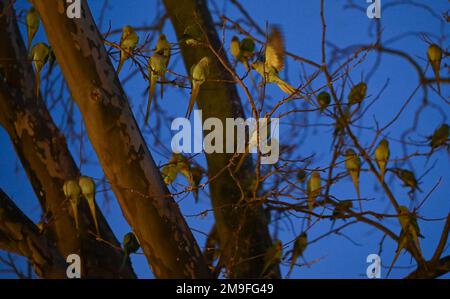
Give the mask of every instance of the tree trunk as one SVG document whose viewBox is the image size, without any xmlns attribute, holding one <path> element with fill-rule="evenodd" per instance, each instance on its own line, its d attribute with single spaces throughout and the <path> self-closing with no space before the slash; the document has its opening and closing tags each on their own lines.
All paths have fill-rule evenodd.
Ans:
<svg viewBox="0 0 450 299">
<path fill-rule="evenodd" d="M 66 268 L 65 261 L 56 249 L 46 237 L 40 234 L 38 229 L 29 218 L 22 213 L 0 187 L 0 248 L 26 257 L 33 264 L 36 274 L 43 278 L 66 278 Z"/>
<path fill-rule="evenodd" d="M 119 272 L 123 259 L 123 255 L 118 242 L 101 212 L 97 206 L 97 213 L 102 241 L 98 241 L 93 234 L 79 235 L 75 227 L 70 208 L 62 190 L 63 182 L 69 179 L 77 179 L 80 173 L 67 147 L 65 139 L 54 123 L 41 97 L 36 100 L 34 74 L 16 21 L 15 12 L 9 0 L 0 0 L 0 10 L 5 14 L 0 19 L 0 55 L 2 62 L 0 73 L 4 80 L 0 80 L 0 123 L 8 133 L 42 207 L 48 228 L 51 233 L 53 243 L 64 258 L 73 253 L 79 254 L 82 258 L 82 278 L 134 278 L 135 275 L 129 263 Z M 79 215 L 81 222 L 92 232 L 96 232 L 87 204 L 82 202 Z"/>
<path fill-rule="evenodd" d="M 216 226 L 220 239 L 222 254 L 226 255 L 225 259 L 230 276 L 234 278 L 249 278 L 260 277 L 264 266 L 264 254 L 271 245 L 271 240 L 268 229 L 268 223 L 261 206 L 253 205 L 235 206 L 242 198 L 242 192 L 228 170 L 223 171 L 229 163 L 232 154 L 211 153 L 206 155 L 208 167 L 208 174 L 210 178 L 216 177 L 210 184 L 211 196 L 216 222 Z M 213 62 L 210 66 L 210 81 L 203 84 L 197 101 L 198 107 L 202 110 L 203 118 L 215 117 L 220 119 L 225 125 L 225 118 L 232 118 L 245 117 L 235 84 L 228 83 L 234 81 L 232 76 L 212 52 L 206 47 L 194 47 L 182 46 L 182 54 L 184 59 L 186 70 L 190 70 L 192 65 L 196 63 L 204 56 L 210 57 Z M 217 33 L 205 1 L 189 0 L 163 0 L 179 41 L 187 26 L 199 24 L 206 34 L 212 46 L 224 62 L 229 65 L 227 57 Z M 251 161 L 247 161 L 236 175 L 244 190 L 246 199 L 252 197 L 250 178 L 256 177 Z M 279 277 L 278 268 L 274 268 L 272 277 Z M 218 177 L 215 176 L 222 171 Z"/>
<path fill-rule="evenodd" d="M 86 1 L 81 1 L 82 17 L 78 19 L 69 19 L 66 15 L 66 1 L 42 1 L 34 0 L 33 3 L 40 15 L 50 43 L 53 48 L 59 65 L 65 78 L 73 98 L 80 110 L 84 120 L 88 136 L 98 157 L 100 163 L 120 204 L 123 213 L 140 242 L 142 248 L 156 277 L 161 278 L 204 278 L 208 276 L 208 271 L 198 246 L 177 205 L 168 191 L 154 162 L 132 113 L 128 101 L 104 47 L 102 39 L 93 19 Z"/>
</svg>

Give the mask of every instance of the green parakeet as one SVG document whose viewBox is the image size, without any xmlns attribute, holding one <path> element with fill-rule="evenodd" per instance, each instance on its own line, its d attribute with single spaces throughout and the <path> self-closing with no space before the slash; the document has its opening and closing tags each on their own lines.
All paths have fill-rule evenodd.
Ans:
<svg viewBox="0 0 450 299">
<path fill-rule="evenodd" d="M 347 149 L 345 153 L 345 165 L 347 170 L 350 174 L 357 193 L 357 198 L 360 199 L 359 177 L 360 175 L 361 165 L 361 161 L 359 157 L 355 152 L 353 149 Z"/>
<path fill-rule="evenodd" d="M 408 241 L 406 235 L 402 229 L 398 243 L 397 250 L 396 248 L 396 253 L 392 262 L 387 273 L 386 278 L 388 277 L 394 265 L 400 254 L 403 249 L 406 249 Z"/>
<path fill-rule="evenodd" d="M 450 134 L 450 130 L 448 124 L 444 124 L 440 126 L 440 127 L 436 129 L 430 138 L 431 139 L 430 144 L 430 145 L 433 151 L 434 150 L 439 147 L 446 144 Z"/>
<path fill-rule="evenodd" d="M 437 84 L 439 94 L 440 92 L 440 67 L 442 59 L 443 53 L 442 49 L 439 46 L 435 44 L 431 44 L 428 48 L 427 53 L 428 60 L 430 63 L 432 67 L 435 77 Z"/>
<path fill-rule="evenodd" d="M 40 96 L 39 95 L 40 85 L 40 73 L 42 69 L 47 62 L 49 58 L 50 54 L 50 47 L 44 43 L 41 42 L 34 45 L 31 50 L 31 58 L 35 67 L 36 71 L 35 77 L 36 85 L 36 97 Z"/>
<path fill-rule="evenodd" d="M 171 53 L 171 48 L 170 44 L 167 40 L 166 36 L 162 33 L 158 38 L 155 49 L 155 52 L 160 52 L 166 59 L 166 64 L 165 68 L 167 69 L 168 66 L 170 61 Z M 165 71 L 161 76 L 161 82 L 165 83 Z M 164 85 L 161 85 L 161 98 L 163 98 Z"/>
<path fill-rule="evenodd" d="M 283 247 L 282 243 L 280 240 L 276 240 L 272 245 L 267 251 L 264 257 L 264 266 L 261 275 L 266 275 L 271 273 L 266 273 L 269 269 L 277 265 L 281 262 Z"/>
<path fill-rule="evenodd" d="M 137 238 L 133 232 L 128 232 L 130 233 L 125 234 L 123 240 L 123 244 L 124 258 L 122 264 L 121 269 L 123 268 L 132 253 L 136 253 L 139 250 L 140 246 L 139 242 Z"/>
<path fill-rule="evenodd" d="M 230 48 L 231 53 L 235 59 L 243 64 L 246 70 L 249 70 L 249 60 L 253 57 L 255 48 L 255 44 L 252 38 L 245 38 L 241 41 L 235 36 L 234 36 L 231 41 Z"/>
<path fill-rule="evenodd" d="M 264 61 L 256 61 L 251 65 L 253 69 L 257 72 L 264 78 L 266 82 L 275 84 L 284 92 L 289 95 L 295 93 L 296 89 L 286 82 L 279 77 L 279 72 L 281 72 L 284 67 L 285 63 L 284 61 L 285 57 L 285 46 L 284 39 L 280 30 L 278 27 L 273 27 L 270 34 L 265 50 Z"/>
<path fill-rule="evenodd" d="M 320 173 L 316 171 L 313 171 L 309 180 L 307 184 L 308 205 L 309 214 L 308 217 L 308 223 L 310 222 L 311 216 L 314 206 L 315 206 L 317 197 L 320 195 L 321 189 L 321 182 Z"/>
<path fill-rule="evenodd" d="M 353 206 L 353 202 L 350 200 L 343 200 L 336 203 L 332 214 L 332 219 L 343 218 L 346 214 Z"/>
<path fill-rule="evenodd" d="M 145 125 L 147 125 L 149 117 L 151 104 L 155 89 L 158 79 L 163 77 L 166 71 L 167 63 L 167 58 L 162 55 L 162 51 L 156 52 L 149 58 L 148 63 L 148 70 L 150 82 L 148 102 L 145 117 Z"/>
<path fill-rule="evenodd" d="M 411 192 L 413 192 L 417 189 L 421 192 L 423 191 L 418 187 L 418 183 L 416 178 L 413 172 L 405 169 L 395 168 L 391 169 L 404 184 L 406 187 L 410 187 L 411 188 Z"/>
<path fill-rule="evenodd" d="M 301 169 L 298 171 L 296 176 L 298 181 L 302 183 L 305 182 L 306 178 L 307 178 L 307 174 L 305 170 Z"/>
<path fill-rule="evenodd" d="M 92 178 L 85 176 L 81 176 L 79 179 L 78 183 L 82 193 L 85 199 L 87 200 L 92 217 L 93 218 L 96 230 L 98 236 L 100 236 L 100 232 L 98 224 L 97 216 L 96 211 L 95 198 L 96 188 L 94 180 Z"/>
<path fill-rule="evenodd" d="M 331 101 L 331 97 L 329 93 L 324 91 L 325 92 L 321 92 L 317 97 L 317 101 L 319 105 L 321 113 L 322 112 L 326 109 L 329 105 Z"/>
<path fill-rule="evenodd" d="M 234 36 L 233 35 L 230 45 L 230 51 L 233 57 L 238 61 L 240 57 L 240 43 L 238 37 Z"/>
<path fill-rule="evenodd" d="M 190 25 L 185 28 L 185 29 L 183 34 L 180 40 L 180 44 L 184 44 L 188 46 L 197 47 L 202 45 L 203 37 L 202 39 L 203 34 L 201 30 L 198 25 Z"/>
<path fill-rule="evenodd" d="M 208 79 L 209 73 L 210 58 L 205 56 L 196 64 L 191 67 L 191 73 L 192 83 L 191 81 L 192 89 L 188 109 L 186 114 L 186 118 L 189 118 L 200 90 L 201 85 Z"/>
<path fill-rule="evenodd" d="M 350 105 L 357 104 L 361 104 L 361 102 L 365 99 L 367 91 L 367 86 L 365 82 L 360 82 L 360 83 L 352 87 L 348 97 L 348 102 Z"/>
<path fill-rule="evenodd" d="M 413 242 L 416 247 L 419 251 L 420 254 L 422 254 L 420 245 L 418 237 L 424 238 L 423 237 L 420 232 L 420 229 L 418 225 L 416 217 L 411 213 L 409 211 L 407 207 L 405 206 L 400 206 L 399 208 L 400 212 L 398 217 L 403 231 L 405 232 L 408 239 L 410 238 Z"/>
<path fill-rule="evenodd" d="M 30 7 L 26 16 L 26 24 L 28 41 L 27 48 L 28 52 L 31 48 L 32 41 L 39 28 L 40 23 L 40 19 L 38 14 L 34 7 Z"/>
<path fill-rule="evenodd" d="M 120 55 L 119 64 L 117 70 L 117 74 L 119 74 L 125 61 L 129 58 L 130 58 L 139 41 L 139 37 L 138 35 L 131 26 L 127 25 L 123 27 L 123 30 L 120 41 Z"/>
<path fill-rule="evenodd" d="M 190 186 L 196 186 L 196 180 L 198 180 L 198 170 L 195 170 L 195 178 L 189 162 L 182 154 L 178 153 L 174 153 L 171 159 L 167 165 L 163 167 L 162 172 L 164 180 L 167 185 L 171 184 L 176 178 L 180 174 L 184 176 L 188 181 Z M 201 181 L 201 176 L 200 179 Z"/>
<path fill-rule="evenodd" d="M 289 277 L 293 269 L 293 268 L 296 264 L 298 257 L 302 256 L 306 248 L 308 243 L 307 238 L 307 233 L 303 232 L 295 239 L 292 252 L 291 260 L 290 264 L 290 268 L 287 275 Z"/>
<path fill-rule="evenodd" d="M 79 231 L 79 226 L 78 211 L 78 207 L 80 200 L 81 190 L 79 186 L 77 181 L 73 180 L 69 180 L 64 183 L 63 187 L 63 191 L 65 195 L 65 196 L 69 201 L 71 205 L 73 213 L 75 224 L 77 231 Z"/>
<path fill-rule="evenodd" d="M 384 178 L 388 161 L 390 157 L 389 143 L 387 139 L 382 139 L 375 150 L 375 160 L 380 170 L 381 174 L 381 180 L 384 181 Z"/>
</svg>

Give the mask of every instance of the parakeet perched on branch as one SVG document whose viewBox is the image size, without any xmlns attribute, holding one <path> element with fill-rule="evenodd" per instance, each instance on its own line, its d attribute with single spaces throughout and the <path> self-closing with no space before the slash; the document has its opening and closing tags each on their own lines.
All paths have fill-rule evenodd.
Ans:
<svg viewBox="0 0 450 299">
<path fill-rule="evenodd" d="M 185 28 L 185 29 L 183 34 L 180 40 L 180 44 L 184 44 L 188 46 L 195 47 L 202 46 L 203 42 L 203 37 L 202 39 L 203 34 L 200 27 L 197 25 L 190 25 Z"/>
<path fill-rule="evenodd" d="M 331 97 L 329 93 L 324 91 L 325 92 L 321 92 L 317 97 L 317 101 L 319 105 L 320 109 L 320 112 L 323 112 L 329 105 L 331 101 Z"/>
<path fill-rule="evenodd" d="M 290 264 L 290 268 L 287 275 L 289 277 L 293 269 L 293 268 L 296 264 L 298 257 L 302 256 L 306 248 L 308 243 L 307 238 L 307 234 L 308 233 L 304 232 L 297 236 L 297 237 L 294 242 L 292 253 Z"/>
<path fill-rule="evenodd" d="M 269 36 L 266 46 L 265 53 L 263 61 L 259 60 L 253 63 L 251 67 L 263 77 L 266 82 L 275 84 L 284 92 L 289 95 L 290 95 L 296 92 L 296 89 L 288 83 L 283 80 L 279 77 L 279 72 L 281 72 L 284 67 L 285 63 L 285 43 L 281 31 L 278 27 L 273 27 Z"/>
<path fill-rule="evenodd" d="M 309 180 L 307 184 L 308 206 L 309 213 L 308 216 L 308 224 L 310 223 L 311 217 L 312 212 L 314 207 L 316 204 L 317 197 L 320 195 L 321 189 L 321 182 L 320 173 L 317 171 L 313 171 Z"/>
<path fill-rule="evenodd" d="M 171 55 L 171 46 L 166 37 L 163 33 L 158 38 L 155 49 L 155 52 L 159 52 L 160 54 L 162 51 L 162 55 L 166 58 L 166 64 L 165 68 L 167 69 L 168 66 L 170 61 Z M 161 82 L 163 83 L 166 81 L 165 76 L 165 72 L 164 72 L 161 77 Z M 164 85 L 161 85 L 161 98 L 163 98 Z"/>
<path fill-rule="evenodd" d="M 398 215 L 399 221 L 403 230 L 406 234 L 407 238 L 411 240 L 414 244 L 418 250 L 420 254 L 422 254 L 420 245 L 419 241 L 419 237 L 423 238 L 423 237 L 420 232 L 420 229 L 418 225 L 417 220 L 413 213 L 410 213 L 407 207 L 405 206 L 400 206 L 399 208 L 400 212 L 399 217 Z"/>
<path fill-rule="evenodd" d="M 266 276 L 271 273 L 267 273 L 268 270 L 273 267 L 278 265 L 281 261 L 283 248 L 282 242 L 280 240 L 276 240 L 273 244 L 267 251 L 264 257 L 264 266 L 261 274 L 262 276 Z"/>
<path fill-rule="evenodd" d="M 139 250 L 140 246 L 139 242 L 137 238 L 133 232 L 128 232 L 130 233 L 125 234 L 123 240 L 123 245 L 124 257 L 121 268 L 122 270 L 126 263 L 129 259 L 131 254 L 135 253 Z"/>
<path fill-rule="evenodd" d="M 123 31 L 121 36 L 120 45 L 120 55 L 119 64 L 117 70 L 117 74 L 119 74 L 125 61 L 132 56 L 133 52 L 137 45 L 139 41 L 139 37 L 138 35 L 131 26 L 127 25 L 123 27 Z"/>
<path fill-rule="evenodd" d="M 191 67 L 191 76 L 192 82 L 191 80 L 192 89 L 188 109 L 186 114 L 186 118 L 189 118 L 200 90 L 201 85 L 206 81 L 209 75 L 210 58 L 205 56 L 196 64 Z"/>
<path fill-rule="evenodd" d="M 64 183 L 63 187 L 63 191 L 66 197 L 69 201 L 71 205 L 73 213 L 75 224 L 77 230 L 78 232 L 80 228 L 79 226 L 78 211 L 78 207 L 80 200 L 81 190 L 79 186 L 77 181 L 73 180 L 69 180 Z"/>
<path fill-rule="evenodd" d="M 437 45 L 436 44 L 432 44 L 428 47 L 427 54 L 428 60 L 432 67 L 435 77 L 437 84 L 439 95 L 440 93 L 440 67 L 442 59 L 443 53 L 442 49 Z"/>
<path fill-rule="evenodd" d="M 361 104 L 364 99 L 365 99 L 367 91 L 367 86 L 365 82 L 360 82 L 360 83 L 352 87 L 352 88 L 348 96 L 348 102 L 350 105 L 357 104 Z"/>
<path fill-rule="evenodd" d="M 375 160 L 380 170 L 381 174 L 381 180 L 384 181 L 384 177 L 386 172 L 387 166 L 388 160 L 389 162 L 390 154 L 389 143 L 387 139 L 382 139 L 375 150 Z"/>
<path fill-rule="evenodd" d="M 244 38 L 241 42 L 236 36 L 234 36 L 231 41 L 230 48 L 231 53 L 235 59 L 243 64 L 246 70 L 249 70 L 249 60 L 253 57 L 255 48 L 255 45 L 254 40 L 248 37 Z"/>
<path fill-rule="evenodd" d="M 433 134 L 429 137 L 430 141 L 430 144 L 432 151 L 444 145 L 446 145 L 449 138 L 450 133 L 450 129 L 448 125 L 447 124 L 443 124 L 433 132 Z"/>
<path fill-rule="evenodd" d="M 361 167 L 361 161 L 359 157 L 355 152 L 353 149 L 347 149 L 345 153 L 345 165 L 347 170 L 350 174 L 357 193 L 357 198 L 360 199 L 359 179 Z"/>
<path fill-rule="evenodd" d="M 85 176 L 81 176 L 79 179 L 78 183 L 84 198 L 85 198 L 88 203 L 89 208 L 95 225 L 97 235 L 100 236 L 100 232 L 97 217 L 96 211 L 95 198 L 96 188 L 94 180 L 92 178 Z"/>
<path fill-rule="evenodd" d="M 31 48 L 32 41 L 39 28 L 40 23 L 40 19 L 38 14 L 34 7 L 31 7 L 28 11 L 26 18 L 27 37 L 28 39 L 27 50 L 28 52 Z"/>
<path fill-rule="evenodd" d="M 40 96 L 39 95 L 40 85 L 40 73 L 42 69 L 47 62 L 49 58 L 50 54 L 50 47 L 44 43 L 41 42 L 34 45 L 31 51 L 31 58 L 35 67 L 36 71 L 35 75 L 36 87 L 36 97 Z"/>
<path fill-rule="evenodd" d="M 405 169 L 395 168 L 394 168 L 390 170 L 395 173 L 399 179 L 403 182 L 405 187 L 410 187 L 411 191 L 409 192 L 414 192 L 417 188 L 421 193 L 422 191 L 418 186 L 418 182 L 413 172 Z"/>
</svg>

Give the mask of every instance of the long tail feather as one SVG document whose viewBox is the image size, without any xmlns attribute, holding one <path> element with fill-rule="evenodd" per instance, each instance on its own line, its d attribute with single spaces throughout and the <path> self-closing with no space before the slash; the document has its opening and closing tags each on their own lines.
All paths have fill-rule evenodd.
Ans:
<svg viewBox="0 0 450 299">
<path fill-rule="evenodd" d="M 120 57 L 119 64 L 117 68 L 117 75 L 119 74 L 121 70 L 123 65 L 126 58 L 125 59 L 125 55 L 124 51 L 121 51 L 120 53 Z"/>
<path fill-rule="evenodd" d="M 440 88 L 440 69 L 439 64 L 435 63 L 432 64 L 433 72 L 434 70 L 437 86 L 439 95 L 441 93 Z"/>
<path fill-rule="evenodd" d="M 149 124 L 148 123 L 148 122 L 150 111 L 152 101 L 155 90 L 157 80 L 157 76 L 152 75 L 150 81 L 149 94 L 148 101 L 145 118 L 145 125 Z"/>
<path fill-rule="evenodd" d="M 35 75 L 36 91 L 36 99 L 39 98 L 40 86 L 40 71 L 38 70 L 37 69 Z"/>
<path fill-rule="evenodd" d="M 282 81 L 278 83 L 277 82 L 278 87 L 284 92 L 289 95 L 290 95 L 296 92 L 296 89 L 292 86 L 286 82 Z"/>
<path fill-rule="evenodd" d="M 95 202 L 93 199 L 91 202 L 91 200 L 87 203 L 89 203 L 89 207 L 93 218 L 96 230 L 98 236 L 100 236 L 100 233 L 97 218 L 96 211 Z"/>
<path fill-rule="evenodd" d="M 191 97 L 190 97 L 188 109 L 185 117 L 189 119 L 192 111 L 193 109 L 194 104 L 199 92 L 200 87 L 198 86 L 194 86 L 192 90 Z"/>
</svg>

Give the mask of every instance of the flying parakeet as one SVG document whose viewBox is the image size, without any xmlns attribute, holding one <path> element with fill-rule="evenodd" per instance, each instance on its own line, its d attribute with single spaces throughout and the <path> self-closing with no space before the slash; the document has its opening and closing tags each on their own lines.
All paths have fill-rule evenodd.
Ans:
<svg viewBox="0 0 450 299">
<path fill-rule="evenodd" d="M 81 176 L 79 179 L 78 183 L 82 193 L 85 199 L 87 200 L 92 217 L 93 218 L 96 230 L 98 236 L 100 236 L 100 232 L 98 224 L 97 216 L 96 211 L 95 198 L 96 188 L 94 180 L 92 178 L 85 176 Z"/>
<path fill-rule="evenodd" d="M 354 86 L 353 86 L 348 96 L 348 102 L 350 105 L 357 104 L 362 104 L 360 103 L 364 100 L 365 96 L 366 98 L 367 86 L 365 82 L 362 82 L 358 84 Z"/>
<path fill-rule="evenodd" d="M 192 89 L 188 109 L 186 114 L 186 118 L 189 118 L 200 90 L 201 85 L 206 81 L 209 75 L 210 58 L 205 56 L 196 64 L 191 67 L 191 73 L 192 83 L 191 81 Z"/>
<path fill-rule="evenodd" d="M 284 63 L 285 55 L 285 46 L 284 39 L 280 30 L 278 27 L 273 27 L 266 46 L 264 58 L 264 62 L 259 60 L 255 62 L 251 65 L 253 69 L 257 72 L 264 78 L 266 82 L 276 84 L 284 92 L 289 95 L 295 93 L 296 89 L 286 82 L 282 80 L 279 76 L 279 72 L 284 68 L 285 62 Z"/>
<path fill-rule="evenodd" d="M 38 30 L 40 23 L 40 19 L 38 14 L 34 7 L 31 7 L 28 11 L 27 15 L 26 16 L 26 24 L 28 41 L 27 50 L 29 51 L 31 47 L 32 41 L 34 37 Z"/>
<path fill-rule="evenodd" d="M 437 84 L 439 95 L 440 93 L 440 67 L 442 59 L 443 53 L 442 49 L 437 45 L 435 44 L 431 44 L 428 48 L 427 52 L 427 56 L 430 63 L 434 72 Z"/>
<path fill-rule="evenodd" d="M 119 64 L 117 70 L 117 74 L 119 74 L 124 63 L 128 58 L 130 58 L 139 41 L 139 37 L 138 35 L 131 26 L 127 25 L 123 27 L 123 31 L 121 36 L 120 45 L 120 55 Z"/>
<path fill-rule="evenodd" d="M 375 150 L 375 160 L 380 170 L 381 174 L 381 179 L 384 183 L 384 178 L 388 161 L 390 157 L 389 143 L 387 139 L 382 139 Z"/>
<path fill-rule="evenodd" d="M 418 237 L 424 238 L 423 237 L 420 232 L 420 229 L 418 225 L 416 217 L 411 213 L 409 211 L 407 207 L 405 206 L 400 206 L 399 208 L 400 212 L 398 217 L 402 228 L 405 233 L 407 238 L 411 238 L 411 239 L 418 250 L 420 254 L 422 254 Z"/>
<path fill-rule="evenodd" d="M 347 170 L 350 174 L 357 193 L 357 198 L 359 199 L 360 209 L 361 210 L 362 210 L 361 201 L 360 202 L 361 195 L 360 197 L 359 179 L 361 167 L 361 161 L 359 157 L 355 152 L 353 149 L 347 149 L 345 153 L 345 165 Z"/>
<path fill-rule="evenodd" d="M 124 258 L 122 263 L 121 270 L 125 265 L 128 260 L 129 260 L 130 256 L 132 253 L 136 253 L 140 247 L 140 245 L 137 238 L 133 232 L 128 232 L 130 233 L 125 234 L 123 240 L 123 244 Z"/>
<path fill-rule="evenodd" d="M 311 216 L 314 206 L 315 206 L 317 197 L 320 195 L 321 189 L 321 182 L 320 173 L 316 171 L 313 171 L 309 180 L 307 184 L 308 205 L 309 214 L 308 217 L 308 223 L 310 222 Z"/>
<path fill-rule="evenodd" d="M 269 269 L 277 265 L 281 262 L 283 247 L 282 243 L 280 240 L 276 240 L 273 244 L 267 251 L 264 257 L 264 266 L 261 275 L 266 275 L 271 273 L 266 273 Z"/>
<path fill-rule="evenodd" d="M 148 63 L 148 69 L 150 84 L 149 90 L 149 94 L 147 106 L 145 117 L 145 125 L 147 125 L 149 117 L 151 104 L 155 89 L 158 79 L 163 77 L 166 71 L 167 62 L 167 58 L 162 55 L 162 51 L 156 52 L 149 58 Z"/>
<path fill-rule="evenodd" d="M 325 92 L 321 92 L 317 97 L 317 101 L 319 105 L 320 109 L 320 112 L 323 112 L 329 105 L 331 101 L 331 98 L 329 93 L 324 91 Z"/>
<path fill-rule="evenodd" d="M 449 127 L 447 124 L 443 124 L 433 132 L 432 136 L 430 138 L 430 145 L 432 149 L 432 151 L 447 143 L 448 138 L 449 140 L 450 131 Z"/>
<path fill-rule="evenodd" d="M 293 268 L 296 264 L 298 257 L 302 256 L 306 248 L 308 243 L 307 238 L 307 233 L 303 232 L 296 238 L 293 247 L 290 265 L 290 268 L 287 275 L 289 277 L 293 269 Z"/>
<path fill-rule="evenodd" d="M 423 191 L 418 187 L 418 183 L 416 178 L 413 172 L 405 169 L 395 168 L 391 170 L 397 175 L 397 176 L 404 184 L 406 187 L 410 187 L 411 191 L 409 192 L 413 192 L 417 189 L 421 192 Z"/>
<path fill-rule="evenodd" d="M 63 191 L 66 197 L 69 201 L 71 205 L 75 222 L 75 225 L 78 232 L 79 230 L 79 226 L 78 211 L 78 207 L 80 200 L 81 189 L 80 188 L 77 181 L 73 180 L 69 180 L 64 183 L 63 187 Z"/>
<path fill-rule="evenodd" d="M 49 58 L 50 54 L 50 47 L 44 43 L 41 42 L 34 45 L 31 51 L 31 58 L 35 67 L 36 71 L 35 77 L 36 85 L 36 97 L 40 96 L 39 95 L 40 85 L 40 73 L 42 69 L 47 62 Z"/>
<path fill-rule="evenodd" d="M 203 34 L 201 30 L 198 25 L 190 25 L 185 28 L 185 29 L 183 34 L 180 40 L 180 44 L 184 44 L 188 46 L 197 47 L 202 45 L 202 38 Z"/>
</svg>

